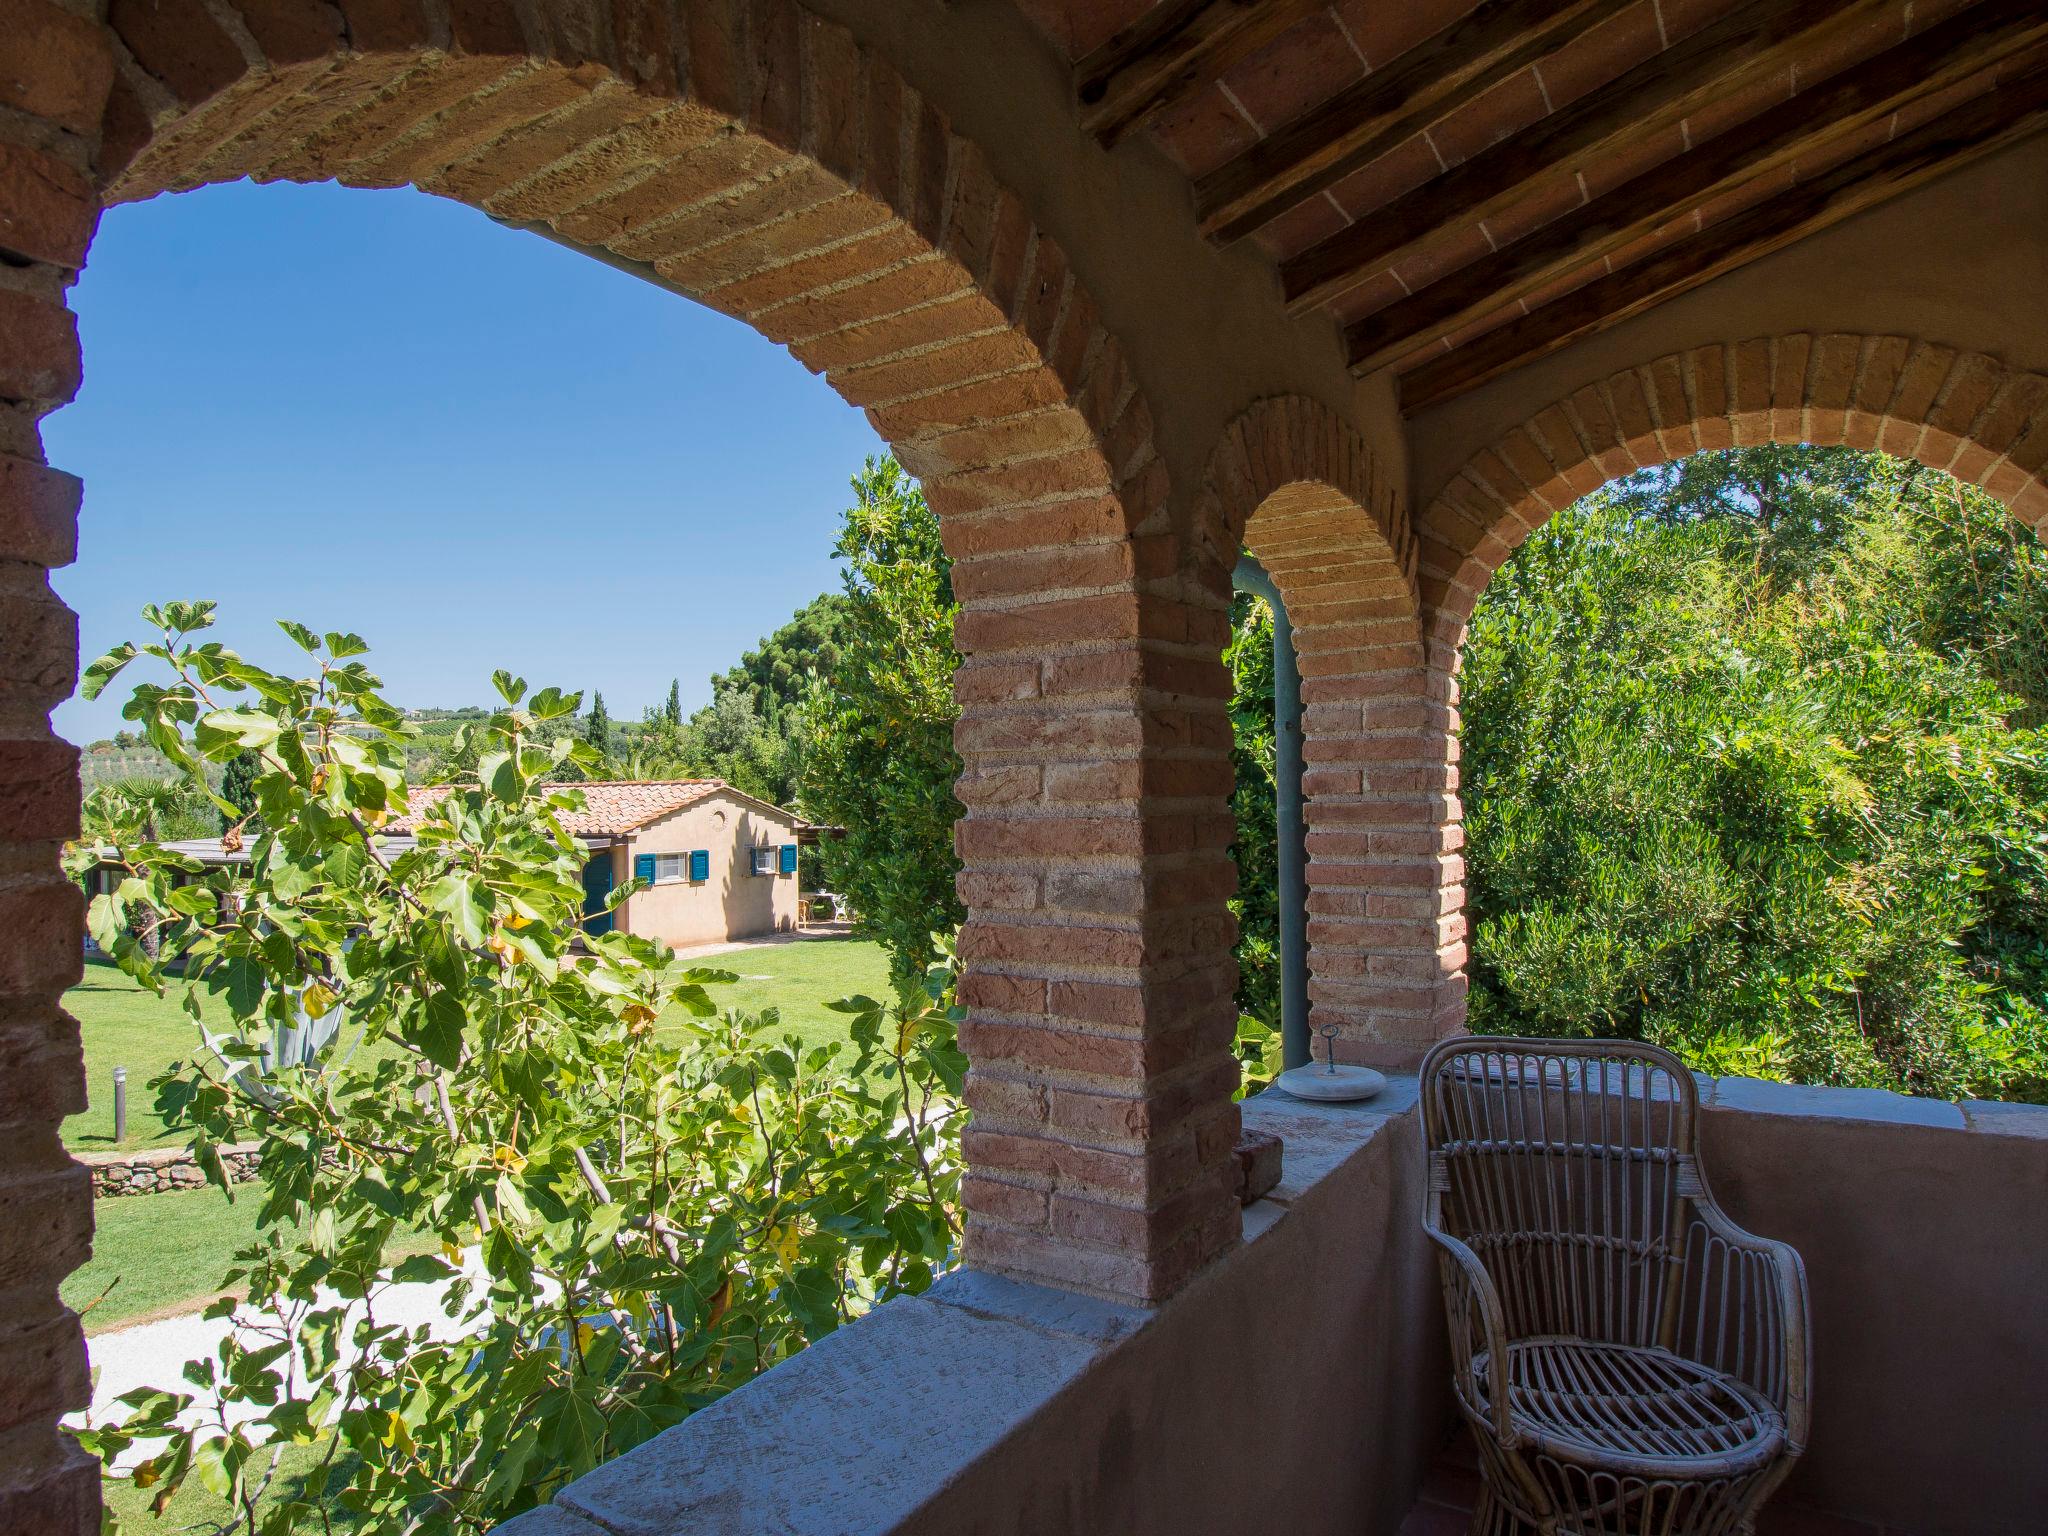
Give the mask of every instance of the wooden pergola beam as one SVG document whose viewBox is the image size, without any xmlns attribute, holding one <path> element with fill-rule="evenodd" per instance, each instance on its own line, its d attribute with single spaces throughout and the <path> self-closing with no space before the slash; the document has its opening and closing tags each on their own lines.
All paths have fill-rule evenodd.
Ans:
<svg viewBox="0 0 2048 1536">
<path fill-rule="evenodd" d="M 1634 0 L 1485 0 L 1477 8 L 1202 178 L 1195 192 L 1203 230 L 1226 243 L 1241 239 L 1367 164 L 1629 5 Z"/>
<path fill-rule="evenodd" d="M 1356 322 L 1346 332 L 1351 367 L 1367 372 L 1531 295 L 1573 271 L 1581 271 L 1722 196 L 1805 156 L 1810 156 L 1934 93 L 1960 85 L 2048 38 L 2048 17 L 2037 0 L 1986 0 L 1934 27 L 1830 78 L 1693 149 L 1649 170 L 1523 238 Z"/>
<path fill-rule="evenodd" d="M 1818 232 L 2048 126 L 2048 63 L 2033 63 L 2026 72 L 1974 98 L 1934 122 L 1854 158 L 1775 197 L 1580 289 L 1401 375 L 1402 410 L 1410 415 L 1472 390 L 1487 381 Z"/>
<path fill-rule="evenodd" d="M 1281 277 L 1288 302 L 1297 311 L 1318 305 L 1380 271 L 1392 268 L 1448 232 L 1472 227 L 1496 215 L 1541 181 L 1569 176 L 1630 140 L 1675 126 L 1702 107 L 1753 84 L 1850 29 L 1866 26 L 1877 12 L 1895 12 L 1896 0 L 1754 0 L 1659 52 L 1622 75 L 1415 189 L 1283 264 Z"/>
<path fill-rule="evenodd" d="M 1220 78 L 1224 72 L 1324 7 L 1319 0 L 1171 0 L 1154 8 L 1080 60 L 1074 71 L 1083 127 L 1106 145 L 1113 145 L 1159 110 Z"/>
</svg>

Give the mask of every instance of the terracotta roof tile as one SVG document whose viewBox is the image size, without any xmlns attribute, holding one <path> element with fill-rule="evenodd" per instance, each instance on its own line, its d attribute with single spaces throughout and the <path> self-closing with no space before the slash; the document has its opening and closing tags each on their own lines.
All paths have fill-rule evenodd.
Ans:
<svg viewBox="0 0 2048 1536">
<path fill-rule="evenodd" d="M 560 818 L 566 831 L 578 837 L 616 835 L 629 832 L 729 787 L 723 781 L 712 779 L 669 781 L 599 781 L 572 786 L 583 790 L 587 808 L 580 812 L 565 812 Z M 412 789 L 407 812 L 384 829 L 394 835 L 415 832 L 426 813 L 449 793 L 449 786 L 429 786 Z"/>
</svg>

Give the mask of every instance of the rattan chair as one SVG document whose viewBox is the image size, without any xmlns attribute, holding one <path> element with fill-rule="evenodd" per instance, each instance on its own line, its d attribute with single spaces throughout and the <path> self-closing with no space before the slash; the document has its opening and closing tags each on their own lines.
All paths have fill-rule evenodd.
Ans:
<svg viewBox="0 0 2048 1536">
<path fill-rule="evenodd" d="M 1636 1044 L 1463 1037 L 1436 1045 L 1421 1067 L 1422 1111 L 1430 1158 L 1425 1228 L 1438 1246 L 1459 1406 L 1478 1443 L 1484 1487 L 1471 1529 L 1475 1536 L 1749 1536 L 1757 1510 L 1806 1445 L 1808 1420 L 1807 1292 L 1802 1264 L 1792 1248 L 1742 1232 L 1714 1204 L 1698 1162 L 1696 1088 L 1690 1073 L 1669 1052 Z"/>
</svg>

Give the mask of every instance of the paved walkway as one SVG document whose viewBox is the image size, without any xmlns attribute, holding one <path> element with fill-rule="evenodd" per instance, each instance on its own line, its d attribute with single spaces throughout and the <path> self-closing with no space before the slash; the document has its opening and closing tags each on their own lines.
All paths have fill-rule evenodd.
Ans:
<svg viewBox="0 0 2048 1536">
<path fill-rule="evenodd" d="M 96 1374 L 90 1416 L 97 1421 L 121 1414 L 116 1398 L 139 1387 L 155 1387 L 198 1397 L 185 1417 L 189 1423 L 212 1417 L 205 1393 L 185 1382 L 182 1372 L 187 1361 L 218 1357 L 219 1346 L 233 1328 L 251 1348 L 275 1340 L 253 1329 L 246 1306 L 232 1319 L 208 1318 L 196 1312 L 110 1330 L 87 1338 L 89 1362 Z M 408 1327 L 427 1326 L 433 1338 L 454 1338 L 462 1331 L 460 1324 L 446 1315 L 445 1299 L 451 1280 L 390 1284 L 376 1293 L 375 1310 L 379 1322 Z M 478 1248 L 464 1250 L 463 1270 L 478 1281 L 486 1278 Z M 116 1470 L 131 1466 L 151 1453 L 153 1443 L 140 1443 L 121 1458 Z M 331 1307 L 341 1298 L 323 1287 L 318 1304 Z M 230 1414 L 236 1420 L 255 1417 L 260 1409 L 246 1408 Z M 73 1414 L 65 1421 L 75 1426 L 84 1423 L 84 1416 Z M 344 1361 L 353 1352 L 345 1342 Z"/>
<path fill-rule="evenodd" d="M 852 932 L 851 924 L 844 921 L 808 923 L 795 930 L 752 939 L 675 947 L 674 952 L 679 959 L 690 959 L 814 940 L 849 938 Z"/>
</svg>

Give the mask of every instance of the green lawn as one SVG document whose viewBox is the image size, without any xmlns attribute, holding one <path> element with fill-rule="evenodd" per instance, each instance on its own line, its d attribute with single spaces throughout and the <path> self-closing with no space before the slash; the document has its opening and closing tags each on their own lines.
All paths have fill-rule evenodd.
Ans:
<svg viewBox="0 0 2048 1536">
<path fill-rule="evenodd" d="M 718 1007 L 757 1013 L 770 1007 L 779 1008 L 783 1027 L 813 1045 L 846 1038 L 848 1016 L 828 1011 L 827 1003 L 858 994 L 889 1001 L 887 957 L 877 943 L 840 938 L 824 938 L 750 948 L 693 959 L 694 965 L 734 973 L 739 979 L 732 984 L 708 989 Z"/>
<path fill-rule="evenodd" d="M 188 1059 L 198 1044 L 197 1028 L 178 1003 L 176 989 L 162 1000 L 142 989 L 110 963 L 89 961 L 83 981 L 66 994 L 66 1007 L 81 1022 L 90 1109 L 65 1121 L 66 1144 L 79 1151 L 113 1150 L 112 1071 L 117 1065 L 128 1068 L 129 1124 L 123 1150 L 182 1144 L 185 1135 L 167 1131 L 155 1114 L 149 1080 L 176 1059 Z M 846 1017 L 826 1010 L 824 1004 L 857 993 L 887 998 L 887 960 L 877 943 L 839 938 L 822 938 L 798 942 L 760 945 L 703 958 L 694 963 L 739 974 L 739 982 L 712 990 L 718 1005 L 750 1011 L 779 1007 L 783 1024 L 813 1044 L 844 1037 Z"/>
<path fill-rule="evenodd" d="M 62 1284 L 65 1303 L 83 1312 L 87 1333 L 100 1332 L 140 1316 L 212 1298 L 232 1254 L 253 1239 L 259 1198 L 255 1187 L 242 1187 L 232 1205 L 216 1187 L 100 1200 L 94 1206 L 95 1227 L 92 1259 Z"/>
<path fill-rule="evenodd" d="M 242 1190 L 232 1205 L 214 1188 L 97 1201 L 94 1257 L 63 1286 L 66 1300 L 75 1308 L 93 1307 L 86 1317 L 87 1332 L 102 1331 L 139 1316 L 197 1305 L 212 1294 L 232 1252 L 250 1240 L 255 1230 L 256 1191 Z M 112 1148 L 111 1070 L 119 1064 L 129 1069 L 129 1149 L 183 1142 L 183 1134 L 167 1132 L 155 1115 L 147 1079 L 193 1050 L 197 1029 L 175 1000 L 147 994 L 110 964 L 94 962 L 65 1003 L 81 1023 L 92 1108 L 65 1123 L 66 1142 L 80 1152 Z M 740 980 L 711 990 L 719 1005 L 749 1011 L 779 1007 L 784 1025 L 813 1045 L 844 1036 L 848 1018 L 827 1010 L 823 1004 L 857 993 L 885 997 L 888 971 L 883 951 L 871 942 L 832 938 L 751 947 L 701 959 L 697 964 L 736 973 Z"/>
<path fill-rule="evenodd" d="M 147 1082 L 175 1059 L 188 1059 L 198 1041 L 196 1026 L 173 997 L 159 998 L 143 989 L 110 962 L 88 961 L 83 980 L 66 994 L 65 1007 L 80 1023 L 87 1078 L 88 1110 L 65 1121 L 63 1132 L 67 1145 L 80 1152 L 113 1150 L 113 1068 L 124 1065 L 128 1070 L 129 1136 L 120 1146 L 131 1149 L 179 1143 L 184 1137 L 165 1130 L 153 1111 L 154 1095 Z"/>
</svg>

